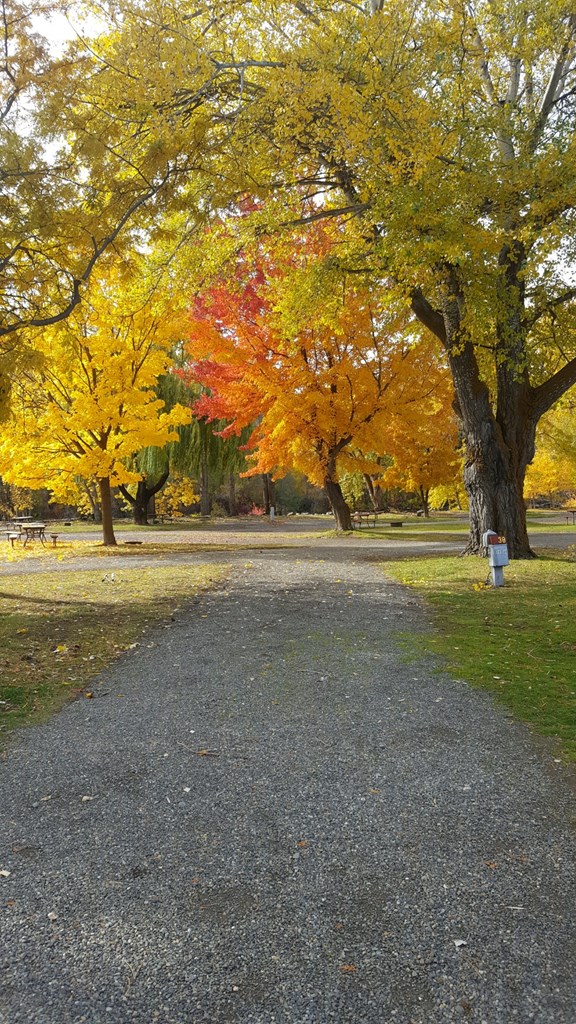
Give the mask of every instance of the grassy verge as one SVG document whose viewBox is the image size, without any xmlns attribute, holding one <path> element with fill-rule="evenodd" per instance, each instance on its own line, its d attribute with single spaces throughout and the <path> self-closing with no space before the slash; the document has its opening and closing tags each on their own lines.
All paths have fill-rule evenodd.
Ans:
<svg viewBox="0 0 576 1024">
<path fill-rule="evenodd" d="M 169 558 L 173 559 L 186 554 L 197 554 L 205 551 L 216 552 L 252 550 L 256 547 L 260 550 L 278 550 L 287 546 L 278 543 L 270 544 L 265 542 L 247 543 L 240 538 L 236 541 L 231 543 L 180 541 L 176 543 L 159 541 L 145 541 L 141 543 L 122 543 L 117 546 L 104 546 L 100 543 L 89 540 L 68 540 L 54 548 L 50 545 L 43 546 L 37 543 L 27 548 L 18 545 L 13 548 L 0 546 L 0 564 L 31 563 L 41 561 L 45 564 L 52 563 L 56 569 L 59 563 L 80 558 L 119 559 L 126 561 Z"/>
<path fill-rule="evenodd" d="M 172 565 L 166 567 L 130 568 L 104 572 L 104 567 L 95 571 L 63 571 L 27 573 L 3 576 L 0 580 L 0 741 L 7 731 L 14 726 L 40 720 L 59 707 L 72 695 L 85 692 L 91 677 L 124 651 L 137 644 L 145 628 L 170 616 L 178 603 L 186 601 L 224 575 L 224 566 Z"/>
<path fill-rule="evenodd" d="M 512 563 L 505 571 L 506 587 L 495 589 L 485 586 L 488 571 L 486 560 L 451 558 L 419 558 L 386 563 L 383 571 L 418 590 L 433 608 L 437 630 L 422 638 L 423 645 L 446 659 L 449 671 L 490 691 L 519 718 L 529 723 L 540 734 L 559 737 L 565 757 L 576 761 L 576 677 L 574 669 L 576 657 L 576 566 L 573 555 L 554 552 L 535 561 Z"/>
<path fill-rule="evenodd" d="M 354 531 L 354 535 L 371 539 L 396 540 L 430 542 L 438 541 L 460 543 L 464 546 L 469 532 L 468 523 L 463 521 L 445 521 L 419 519 L 404 521 L 404 525 L 400 528 L 391 528 L 378 524 L 373 528 L 365 525 Z M 572 534 L 576 542 L 576 526 L 568 525 L 564 522 L 556 522 L 544 523 L 528 522 L 530 536 L 553 533 Z"/>
</svg>

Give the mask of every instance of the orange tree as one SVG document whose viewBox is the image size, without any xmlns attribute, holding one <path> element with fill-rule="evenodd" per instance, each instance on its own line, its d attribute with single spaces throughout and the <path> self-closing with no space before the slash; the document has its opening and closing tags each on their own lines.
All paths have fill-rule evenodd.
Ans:
<svg viewBox="0 0 576 1024">
<path fill-rule="evenodd" d="M 387 455 L 392 456 L 394 464 L 383 473 L 379 483 L 386 487 L 400 487 L 404 490 L 418 492 L 424 514 L 428 518 L 430 491 L 434 488 L 451 484 L 462 478 L 462 455 L 459 449 L 459 438 L 457 420 L 451 408 L 453 392 L 448 378 L 439 376 L 436 388 L 421 401 L 418 417 L 408 417 L 396 414 L 391 417 L 386 438 Z"/>
<path fill-rule="evenodd" d="M 387 427 L 393 414 L 418 419 L 422 413 L 422 404 L 445 375 L 431 343 L 424 343 L 404 316 L 399 314 L 389 292 L 356 275 L 347 274 L 328 258 L 333 241 L 326 233 L 315 232 L 313 247 L 309 236 L 290 256 L 277 251 L 273 259 L 261 249 L 251 262 L 240 256 L 233 282 L 217 283 L 197 298 L 193 306 L 188 351 L 192 364 L 186 372 L 208 389 L 195 407 L 196 414 L 229 422 L 223 433 L 237 433 L 251 424 L 248 447 L 252 464 L 248 474 L 272 472 L 277 478 L 290 470 L 300 471 L 327 493 L 339 530 L 351 530 L 350 512 L 338 479 L 347 470 L 378 472 L 377 454 L 386 450 Z"/>
</svg>

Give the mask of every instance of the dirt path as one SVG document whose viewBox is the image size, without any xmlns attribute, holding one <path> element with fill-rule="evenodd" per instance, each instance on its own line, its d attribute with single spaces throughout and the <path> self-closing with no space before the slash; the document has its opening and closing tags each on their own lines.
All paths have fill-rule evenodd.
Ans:
<svg viewBox="0 0 576 1024">
<path fill-rule="evenodd" d="M 372 562 L 316 550 L 238 553 L 228 587 L 203 597 L 108 672 L 96 700 L 75 703 L 46 725 L 23 732 L 0 768 L 0 870 L 3 953 L 1 1024 L 341 1024 L 529 1024 L 573 1024 L 576 990 L 573 795 L 562 769 L 485 696 L 439 674 L 427 659 L 407 659 L 397 645 L 398 632 L 427 629 L 422 610 L 409 592 L 387 580 Z"/>
</svg>

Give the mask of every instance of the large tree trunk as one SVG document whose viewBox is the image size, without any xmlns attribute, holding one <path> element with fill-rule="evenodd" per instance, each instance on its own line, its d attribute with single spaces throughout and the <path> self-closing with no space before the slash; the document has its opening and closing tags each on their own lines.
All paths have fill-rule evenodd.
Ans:
<svg viewBox="0 0 576 1024">
<path fill-rule="evenodd" d="M 470 534 L 464 553 L 483 553 L 482 534 L 490 529 L 505 536 L 511 558 L 533 558 L 528 538 L 523 490 L 526 470 L 534 454 L 535 434 L 538 418 L 534 396 L 525 373 L 517 368 L 522 365 L 519 353 L 523 344 L 520 327 L 516 329 L 510 317 L 498 327 L 502 337 L 502 350 L 508 354 L 497 366 L 496 414 L 493 409 L 488 387 L 481 378 L 474 347 L 462 327 L 464 310 L 463 296 L 454 269 L 447 276 L 442 314 L 433 310 L 417 291 L 413 296 L 413 308 L 416 314 L 442 341 L 446 350 L 455 390 L 455 410 L 459 419 L 465 448 L 464 484 L 469 498 Z"/>
<path fill-rule="evenodd" d="M 116 546 L 117 542 L 114 533 L 112 515 L 112 497 L 111 492 L 110 481 L 107 477 L 98 479 L 98 484 L 100 500 L 100 506 L 102 519 L 103 543 L 106 546 Z"/>
<path fill-rule="evenodd" d="M 350 508 L 346 502 L 339 483 L 335 481 L 328 475 L 325 479 L 324 485 L 329 502 L 336 521 L 336 529 L 339 531 L 350 532 L 352 529 L 352 524 Z"/>
<path fill-rule="evenodd" d="M 527 336 L 531 321 L 526 309 L 524 276 L 526 257 L 524 243 L 513 237 L 514 219 L 511 213 L 509 220 L 510 239 L 500 249 L 495 310 L 494 366 L 495 370 L 495 412 L 486 383 L 482 380 L 473 344 L 467 333 L 463 290 L 456 267 L 445 266 L 444 292 L 441 310 L 434 308 L 417 288 L 412 292 L 412 308 L 417 318 L 437 336 L 447 353 L 455 390 L 455 408 L 460 421 L 466 452 L 464 480 L 470 503 L 470 537 L 466 552 L 481 552 L 483 532 L 490 529 L 506 536 L 511 558 L 533 558 L 528 538 L 523 493 L 526 470 L 534 456 L 536 428 L 540 418 L 576 381 L 576 358 L 572 358 L 539 385 L 531 386 L 528 373 Z"/>
<path fill-rule="evenodd" d="M 152 497 L 161 490 L 168 478 L 169 474 L 169 467 L 161 475 L 155 484 L 148 486 L 147 478 L 145 477 L 138 481 L 137 485 L 136 496 L 132 495 L 124 485 L 120 485 L 119 490 L 132 507 L 134 522 L 138 525 L 148 525 L 149 504 Z"/>
<path fill-rule="evenodd" d="M 529 405 L 523 411 L 519 393 L 521 388 L 517 381 L 501 382 L 498 397 L 498 408 L 507 406 L 516 408 L 515 416 L 506 415 L 499 420 L 493 412 L 487 387 L 479 378 L 475 355 L 470 345 L 465 345 L 461 352 L 449 357 L 453 373 L 456 396 L 456 410 L 459 416 L 465 445 L 464 483 L 469 499 L 470 534 L 465 553 L 483 553 L 482 536 L 488 529 L 505 536 L 511 558 L 533 558 L 527 533 L 525 504 L 523 497 L 524 481 L 527 467 L 534 453 L 536 423 L 530 414 Z"/>
</svg>

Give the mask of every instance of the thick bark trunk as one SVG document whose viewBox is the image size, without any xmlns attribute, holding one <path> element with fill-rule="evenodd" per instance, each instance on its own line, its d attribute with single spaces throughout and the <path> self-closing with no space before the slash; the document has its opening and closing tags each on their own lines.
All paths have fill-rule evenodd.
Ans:
<svg viewBox="0 0 576 1024">
<path fill-rule="evenodd" d="M 464 308 L 463 296 L 455 269 L 447 274 L 442 314 L 435 312 L 417 292 L 413 297 L 413 311 L 441 340 L 446 350 L 455 390 L 455 410 L 459 419 L 465 447 L 464 483 L 469 498 L 470 518 L 470 537 L 464 553 L 483 553 L 482 534 L 489 529 L 506 536 L 511 558 L 533 558 L 528 538 L 523 490 L 526 470 L 534 454 L 535 434 L 538 417 L 527 374 L 521 370 L 524 339 L 518 311 L 518 292 L 514 293 L 513 283 L 518 277 L 518 265 L 508 268 L 510 259 L 521 260 L 515 249 L 512 253 L 503 252 L 503 287 L 510 289 L 502 299 L 502 318 L 498 325 L 498 348 L 503 354 L 497 365 L 496 414 L 493 409 L 488 388 L 481 378 L 474 348 L 462 327 Z"/>
<path fill-rule="evenodd" d="M 324 485 L 329 502 L 336 521 L 336 529 L 339 531 L 350 532 L 352 528 L 351 512 L 349 507 L 345 500 L 339 483 L 327 476 L 324 482 Z"/>
<path fill-rule="evenodd" d="M 131 503 L 133 512 L 134 523 L 138 525 L 148 525 L 148 509 L 149 493 L 147 488 L 145 479 L 138 481 L 136 494 L 134 499 Z M 130 494 L 122 489 L 122 494 Z"/>
<path fill-rule="evenodd" d="M 117 542 L 114 533 L 112 515 L 112 498 L 109 478 L 99 478 L 98 483 L 103 535 L 103 544 L 106 546 L 116 546 Z"/>
<path fill-rule="evenodd" d="M 141 503 L 136 503 L 133 509 L 133 513 L 134 523 L 137 525 L 148 525 L 148 502 Z"/>
<path fill-rule="evenodd" d="M 138 525 L 148 525 L 149 504 L 152 498 L 163 487 L 167 480 L 169 475 L 169 468 L 167 468 L 155 484 L 149 486 L 146 477 L 143 477 L 137 484 L 136 496 L 133 496 L 124 485 L 120 485 L 119 490 L 132 507 L 134 522 Z"/>
<path fill-rule="evenodd" d="M 479 380 L 475 357 L 467 345 L 462 352 L 449 358 L 453 368 L 458 410 L 465 444 L 464 484 L 468 495 L 470 515 L 470 534 L 465 553 L 483 553 L 482 536 L 488 529 L 505 535 L 511 558 L 529 558 L 534 556 L 528 540 L 523 492 L 526 469 L 533 456 L 536 424 L 527 406 L 523 411 L 518 392 L 520 387 L 517 381 L 499 382 L 498 407 L 515 407 L 516 413 L 498 419 L 493 413 L 487 387 Z"/>
</svg>

